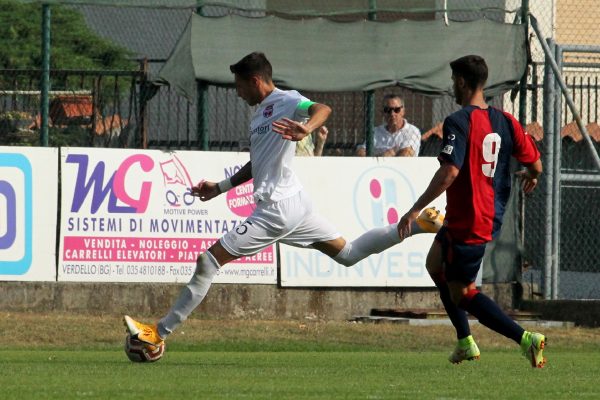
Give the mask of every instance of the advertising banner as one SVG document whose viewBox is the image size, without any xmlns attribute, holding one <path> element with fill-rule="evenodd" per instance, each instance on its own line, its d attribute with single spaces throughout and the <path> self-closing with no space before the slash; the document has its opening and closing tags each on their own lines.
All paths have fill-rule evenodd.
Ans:
<svg viewBox="0 0 600 400">
<path fill-rule="evenodd" d="M 58 191 L 58 149 L 48 148 L 16 147 L 0 147 L 0 281 L 56 281 L 56 234 Z"/>
<path fill-rule="evenodd" d="M 195 268 L 196 258 L 223 235 L 239 226 L 254 209 L 252 180 L 207 202 L 191 195 L 191 187 L 202 180 L 219 181 L 234 174 L 248 161 L 248 153 L 229 153 L 178 151 L 174 152 L 111 149 L 61 148 L 62 184 L 60 249 L 58 275 L 59 281 L 146 282 L 188 282 Z M 251 283 L 276 284 L 276 246 L 271 246 L 254 256 L 242 258 L 222 267 L 214 283 Z"/>
<path fill-rule="evenodd" d="M 413 204 L 426 188 L 440 163 L 434 158 L 368 158 L 317 157 L 313 158 L 295 158 L 294 167 L 314 205 L 314 209 L 336 226 L 340 233 L 347 241 L 351 241 L 370 229 L 396 223 Z M 378 287 L 417 287 L 434 286 L 425 268 L 426 256 L 434 238 L 434 234 L 418 234 L 379 254 L 374 254 L 351 267 L 342 266 L 318 251 L 281 245 L 281 286 Z M 441 195 L 432 205 L 441 210 L 445 209 L 445 195 Z"/>
</svg>

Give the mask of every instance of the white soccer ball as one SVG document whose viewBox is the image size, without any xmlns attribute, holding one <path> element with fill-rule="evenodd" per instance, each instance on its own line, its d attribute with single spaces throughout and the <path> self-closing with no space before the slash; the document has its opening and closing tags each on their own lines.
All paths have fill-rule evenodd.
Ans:
<svg viewBox="0 0 600 400">
<path fill-rule="evenodd" d="M 165 347 L 164 342 L 157 346 L 150 345 L 130 336 L 130 334 L 127 334 L 124 347 L 125 353 L 130 360 L 134 362 L 154 362 L 159 360 L 163 356 Z"/>
</svg>

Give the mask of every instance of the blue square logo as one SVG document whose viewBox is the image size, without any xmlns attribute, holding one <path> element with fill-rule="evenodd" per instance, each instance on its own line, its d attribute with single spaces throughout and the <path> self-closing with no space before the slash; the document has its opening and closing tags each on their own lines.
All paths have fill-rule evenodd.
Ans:
<svg viewBox="0 0 600 400">
<path fill-rule="evenodd" d="M 30 162 L 24 155 L 15 153 L 0 153 L 0 275 L 23 275 L 30 269 L 32 261 L 32 169 Z"/>
</svg>

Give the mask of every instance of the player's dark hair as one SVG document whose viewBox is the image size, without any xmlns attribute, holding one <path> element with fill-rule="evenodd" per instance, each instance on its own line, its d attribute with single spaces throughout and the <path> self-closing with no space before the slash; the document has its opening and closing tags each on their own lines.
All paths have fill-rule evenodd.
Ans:
<svg viewBox="0 0 600 400">
<path fill-rule="evenodd" d="M 235 64 L 230 65 L 230 71 L 233 73 L 246 80 L 253 76 L 258 76 L 267 82 L 271 82 L 272 78 L 272 66 L 263 52 L 254 52 L 247 55 Z"/>
<path fill-rule="evenodd" d="M 488 77 L 488 68 L 486 62 L 482 57 L 475 55 L 467 55 L 450 62 L 450 66 L 452 70 L 453 75 L 457 77 L 461 77 L 465 80 L 466 86 L 473 90 L 474 90 L 485 85 Z"/>
</svg>

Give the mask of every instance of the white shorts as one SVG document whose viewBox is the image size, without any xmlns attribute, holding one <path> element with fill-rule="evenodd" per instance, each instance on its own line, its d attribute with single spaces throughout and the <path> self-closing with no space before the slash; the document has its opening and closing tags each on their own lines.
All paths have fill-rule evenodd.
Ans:
<svg viewBox="0 0 600 400">
<path fill-rule="evenodd" d="M 243 223 L 223 236 L 220 240 L 221 245 L 231 254 L 238 257 L 252 255 L 257 253 L 266 247 L 278 241 L 287 244 L 298 247 L 308 247 L 314 243 L 336 239 L 342 235 L 326 220 L 312 211 L 312 203 L 305 192 L 301 191 L 293 196 L 276 202 L 264 201 L 259 201 L 255 210 Z"/>
</svg>

